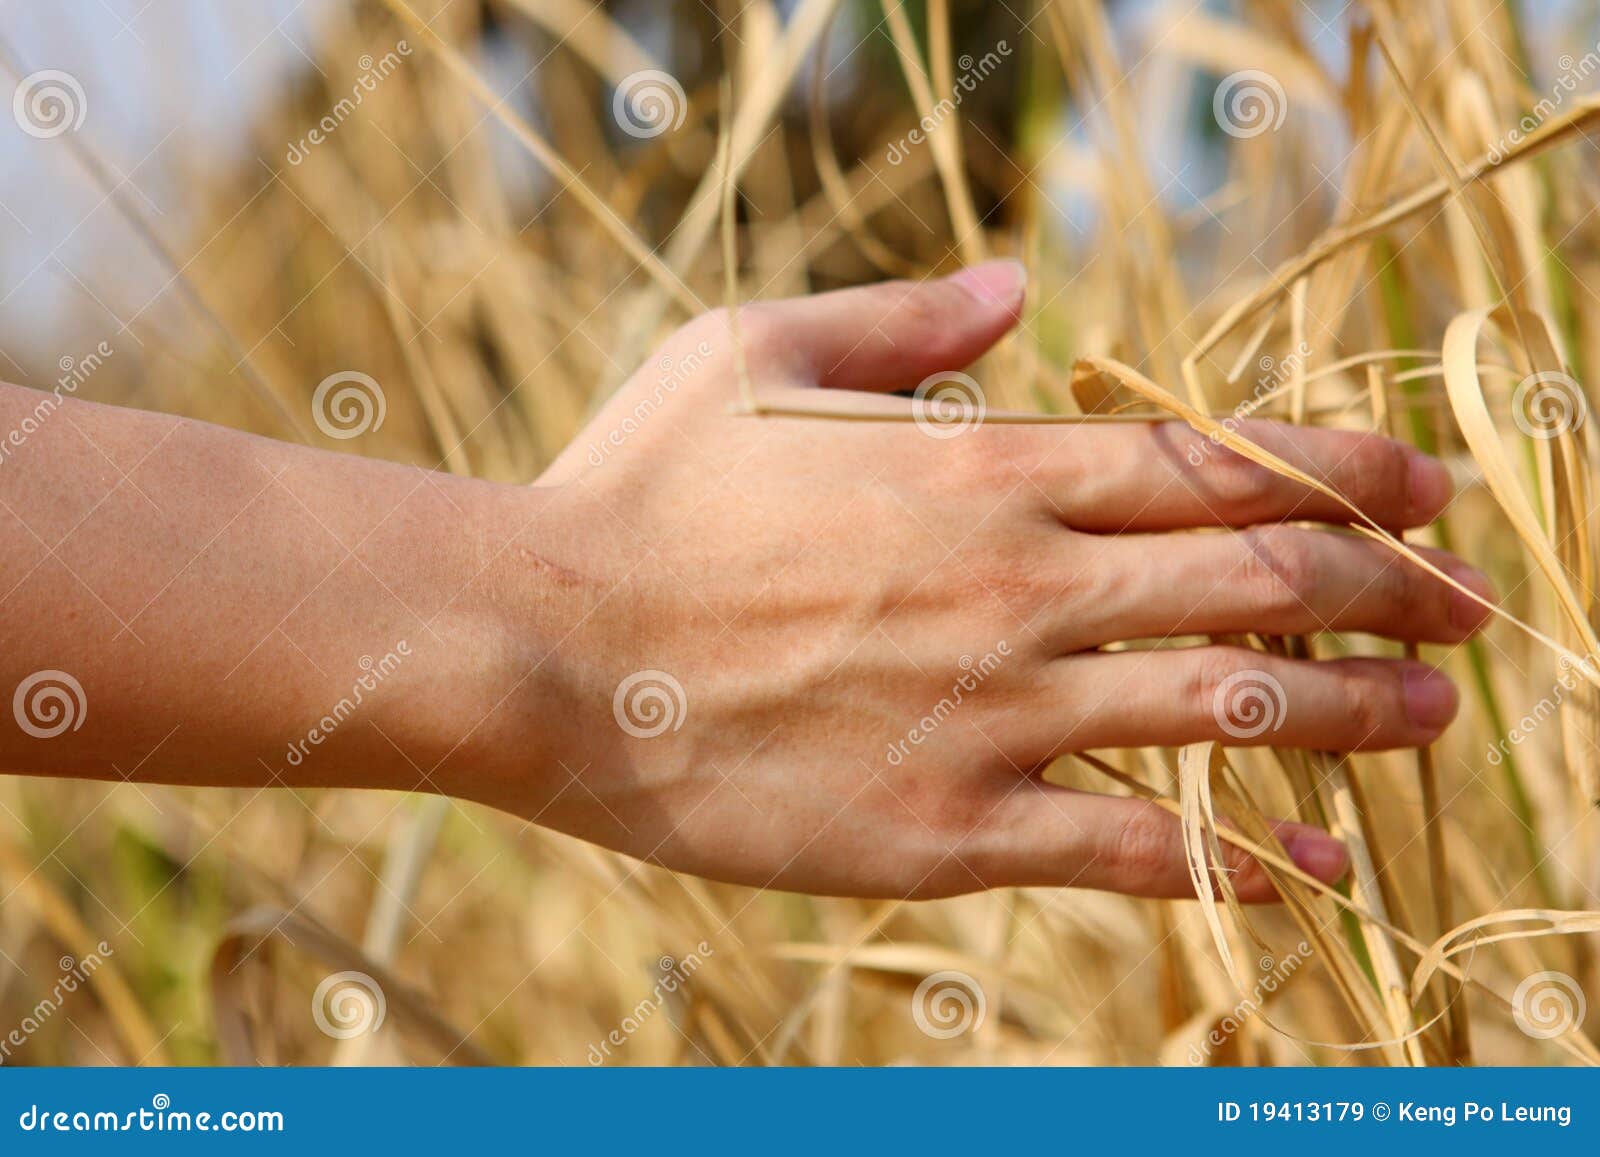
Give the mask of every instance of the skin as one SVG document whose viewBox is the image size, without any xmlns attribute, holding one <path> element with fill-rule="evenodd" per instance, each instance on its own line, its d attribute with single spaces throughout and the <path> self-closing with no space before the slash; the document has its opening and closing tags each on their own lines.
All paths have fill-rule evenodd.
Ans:
<svg viewBox="0 0 1600 1157">
<path fill-rule="evenodd" d="M 1342 521 L 1342 509 L 1173 423 L 1066 427 L 981 423 L 954 437 L 934 437 L 915 422 L 760 418 L 738 413 L 738 360 L 727 314 L 701 316 L 669 339 L 533 487 L 503 486 L 269 441 L 193 421 L 66 400 L 0 462 L 0 692 L 45 669 L 69 672 L 84 690 L 78 727 L 47 738 L 0 726 L 0 766 L 18 773 L 210 785 L 371 787 L 451 793 L 677 870 L 750 885 L 826 894 L 926 898 L 999 886 L 1072 885 L 1157 897 L 1192 894 L 1176 821 L 1150 804 L 1047 785 L 1038 773 L 1062 752 L 1212 740 L 1344 751 L 1427 744 L 1455 715 L 1457 693 L 1444 675 L 1400 658 L 1294 662 L 1226 645 L 1101 652 L 1115 641 L 1334 630 L 1453 645 L 1479 629 L 1487 611 L 1373 543 L 1309 523 Z M 1014 325 L 1025 294 L 1019 267 L 995 262 L 938 282 L 890 284 L 744 308 L 736 319 L 749 379 L 767 404 L 909 410 L 894 393 L 971 362 Z M 1452 497 L 1440 463 L 1378 436 L 1249 422 L 1240 431 L 1332 485 L 1394 531 L 1429 523 Z M 1345 849 L 1323 831 L 1286 822 L 1277 833 L 1297 865 L 1329 882 L 1346 871 Z M 1247 738 L 1217 695 L 1264 677 L 1282 689 L 1267 729 Z M 0 429 L 18 429 L 41 395 L 0 386 Z M 1258 864 L 1239 854 L 1234 882 L 1246 900 L 1275 898 Z M 1439 551 L 1433 562 L 1487 597 L 1482 575 Z M 371 685 L 347 717 L 318 725 L 364 674 Z"/>
</svg>

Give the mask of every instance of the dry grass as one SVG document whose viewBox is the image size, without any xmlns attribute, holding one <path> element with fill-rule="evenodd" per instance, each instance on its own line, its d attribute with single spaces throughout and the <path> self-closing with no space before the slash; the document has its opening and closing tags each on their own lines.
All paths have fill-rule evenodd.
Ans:
<svg viewBox="0 0 1600 1157">
<path fill-rule="evenodd" d="M 1355 4 L 1326 32 L 1294 0 L 1257 0 L 1226 16 L 1174 7 L 1130 32 L 1088 0 L 996 5 L 800 2 L 784 24 L 768 2 L 672 5 L 679 49 L 669 62 L 582 0 L 503 0 L 485 6 L 385 0 L 351 5 L 322 31 L 317 79 L 259 121 L 256 164 L 213 182 L 200 236 L 164 239 L 183 265 L 192 342 L 146 333 L 141 365 L 109 367 L 91 394 L 288 437 L 326 373 L 358 367 L 383 383 L 390 415 L 356 450 L 511 482 L 531 481 L 660 334 L 701 304 L 940 271 L 993 252 L 1021 255 L 1034 275 L 1027 324 L 978 371 L 991 403 L 1051 416 L 1177 414 L 1264 461 L 1224 424 L 1268 357 L 1294 369 L 1253 402 L 1282 419 L 1394 431 L 1450 460 L 1465 490 L 1455 508 L 1415 542 L 1449 546 L 1491 573 L 1506 600 L 1485 639 L 1454 651 L 1423 649 L 1466 689 L 1462 719 L 1434 750 L 1357 757 L 1260 749 L 1111 752 L 1057 766 L 1061 781 L 1151 795 L 1182 817 L 1200 883 L 1223 838 L 1247 843 L 1276 865 L 1286 905 L 1247 916 L 1229 899 L 1159 904 L 1077 892 L 1017 891 L 919 905 L 820 900 L 716 886 L 644 867 L 485 811 L 429 800 L 343 793 L 200 792 L 9 780 L 0 785 L 1 950 L 23 970 L 0 967 L 0 1032 L 24 1017 L 58 956 L 110 941 L 114 967 L 13 1059 L 39 1062 L 433 1060 L 577 1064 L 653 990 L 658 958 L 710 946 L 701 969 L 608 1063 L 1314 1063 L 1562 1063 L 1598 1061 L 1600 885 L 1600 719 L 1581 666 L 1554 717 L 1523 725 L 1560 686 L 1558 662 L 1598 651 L 1589 425 L 1533 439 L 1512 415 L 1517 385 L 1540 373 L 1582 381 L 1600 353 L 1600 244 L 1592 134 L 1600 108 L 1551 85 L 1595 44 L 1596 28 L 1541 26 L 1543 56 L 1497 0 Z M 347 967 L 382 978 L 391 1027 L 333 1048 L 306 1013 L 317 981 Z M 1352 885 L 1333 893 L 1274 856 L 1263 815 L 1293 814 L 1336 827 L 1356 852 Z M 642 142 L 617 133 L 610 86 L 647 66 L 674 69 L 690 100 L 682 129 Z M 1246 67 L 1272 74 L 1288 106 L 1281 128 L 1238 139 L 1215 132 L 1210 99 L 1220 76 Z M 945 1040 L 918 1031 L 908 1007 L 919 981 L 944 968 L 974 977 L 987 1001 L 982 1027 Z M 1521 983 L 1551 971 L 1591 994 L 1589 1023 L 1544 1040 L 1520 1029 L 1511 1004 Z M 284 150 L 402 35 L 415 51 L 304 164 L 285 164 Z M 1001 39 L 1013 52 L 903 164 L 885 152 Z M 1328 655 L 1383 647 L 1367 639 L 1251 639 L 1280 653 Z M 1208 179 L 1149 143 L 1199 141 L 1223 168 Z M 1555 90 L 1562 98 L 1514 143 L 1506 134 Z M 1246 995 L 1261 1005 L 1207 1046 Z M 1354 63 L 1327 64 L 1333 39 L 1355 44 Z"/>
</svg>

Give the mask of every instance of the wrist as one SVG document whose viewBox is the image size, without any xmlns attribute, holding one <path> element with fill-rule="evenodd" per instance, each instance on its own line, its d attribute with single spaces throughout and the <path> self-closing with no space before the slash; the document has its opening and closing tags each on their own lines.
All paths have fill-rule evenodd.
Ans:
<svg viewBox="0 0 1600 1157">
<path fill-rule="evenodd" d="M 575 773 L 577 684 L 566 643 L 575 627 L 598 601 L 594 582 L 568 565 L 570 519 L 563 517 L 563 497 L 555 487 L 517 487 L 471 482 L 458 498 L 443 576 L 445 589 L 453 589 L 417 648 L 419 677 L 410 696 L 422 719 L 418 750 L 425 756 L 396 770 L 406 788 L 439 791 L 529 815 L 570 779 L 564 763 Z"/>
</svg>

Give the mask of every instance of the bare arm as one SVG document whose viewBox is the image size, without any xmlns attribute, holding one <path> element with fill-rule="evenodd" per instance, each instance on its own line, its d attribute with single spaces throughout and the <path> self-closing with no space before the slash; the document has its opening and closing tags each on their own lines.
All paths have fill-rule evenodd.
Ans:
<svg viewBox="0 0 1600 1157">
<path fill-rule="evenodd" d="M 202 423 L 65 399 L 53 408 L 35 391 L 0 385 L 0 428 L 17 431 L 0 466 L 0 687 L 13 711 L 0 732 L 0 755 L 8 771 L 205 784 L 270 784 L 462 789 L 458 771 L 484 777 L 498 765 L 539 766 L 538 729 L 525 726 L 528 704 L 555 697 L 537 666 L 547 609 L 526 577 L 539 569 L 531 549 L 543 494 L 270 441 Z"/>
</svg>

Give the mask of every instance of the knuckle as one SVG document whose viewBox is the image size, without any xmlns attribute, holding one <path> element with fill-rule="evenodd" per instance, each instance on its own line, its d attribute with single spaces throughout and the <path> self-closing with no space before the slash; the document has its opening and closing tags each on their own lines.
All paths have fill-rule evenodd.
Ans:
<svg viewBox="0 0 1600 1157">
<path fill-rule="evenodd" d="M 1362 508 L 1385 505 L 1403 505 L 1406 499 L 1407 452 L 1399 443 L 1378 435 L 1359 435 L 1342 461 L 1335 468 L 1335 477 L 1345 495 Z"/>
<path fill-rule="evenodd" d="M 944 442 L 940 447 L 957 479 L 964 488 L 989 493 L 1006 491 L 1017 487 L 1022 480 L 1017 461 L 1017 441 L 1014 430 L 985 426 Z"/>
<path fill-rule="evenodd" d="M 1202 468 L 1204 485 L 1224 507 L 1248 518 L 1269 512 L 1284 485 L 1283 481 L 1271 471 L 1230 450 L 1218 448 Z"/>
<path fill-rule="evenodd" d="M 1152 805 L 1132 811 L 1112 842 L 1113 858 L 1125 880 L 1135 888 L 1140 882 L 1155 879 L 1165 871 L 1174 849 L 1173 832 L 1170 817 Z"/>
<path fill-rule="evenodd" d="M 1362 746 L 1373 737 L 1385 731 L 1394 714 L 1392 705 L 1398 701 L 1403 689 L 1392 685 L 1390 680 L 1377 677 L 1366 671 L 1350 671 L 1343 675 L 1344 722 L 1352 731 L 1350 747 Z"/>
<path fill-rule="evenodd" d="M 733 310 L 726 306 L 713 308 L 693 318 L 678 331 L 671 344 L 675 350 L 697 351 L 703 358 L 724 354 L 732 349 L 736 340 L 751 354 L 765 353 L 771 346 L 778 329 L 773 310 L 765 303 L 756 303 Z"/>
<path fill-rule="evenodd" d="M 1242 655 L 1231 648 L 1205 648 L 1197 652 L 1190 676 L 1188 699 L 1200 717 L 1210 719 L 1214 713 L 1213 704 L 1227 681 L 1236 674 L 1246 669 Z"/>
<path fill-rule="evenodd" d="M 1262 611 L 1278 619 L 1297 617 L 1304 608 L 1314 605 L 1320 586 L 1319 568 L 1314 555 L 1313 541 L 1307 532 L 1281 525 L 1252 527 L 1242 534 L 1247 549 L 1243 566 L 1245 582 Z"/>
<path fill-rule="evenodd" d="M 952 287 L 943 282 L 921 283 L 902 279 L 885 282 L 873 287 L 872 292 L 879 299 L 876 303 L 884 314 L 902 320 L 925 325 L 947 321 L 953 306 Z"/>
<path fill-rule="evenodd" d="M 1414 623 L 1429 618 L 1438 618 L 1441 606 L 1448 608 L 1448 602 L 1433 598 L 1427 588 L 1425 572 L 1400 560 L 1396 555 L 1377 560 L 1372 572 L 1370 586 L 1383 610 L 1384 617 L 1389 620 Z"/>
</svg>

